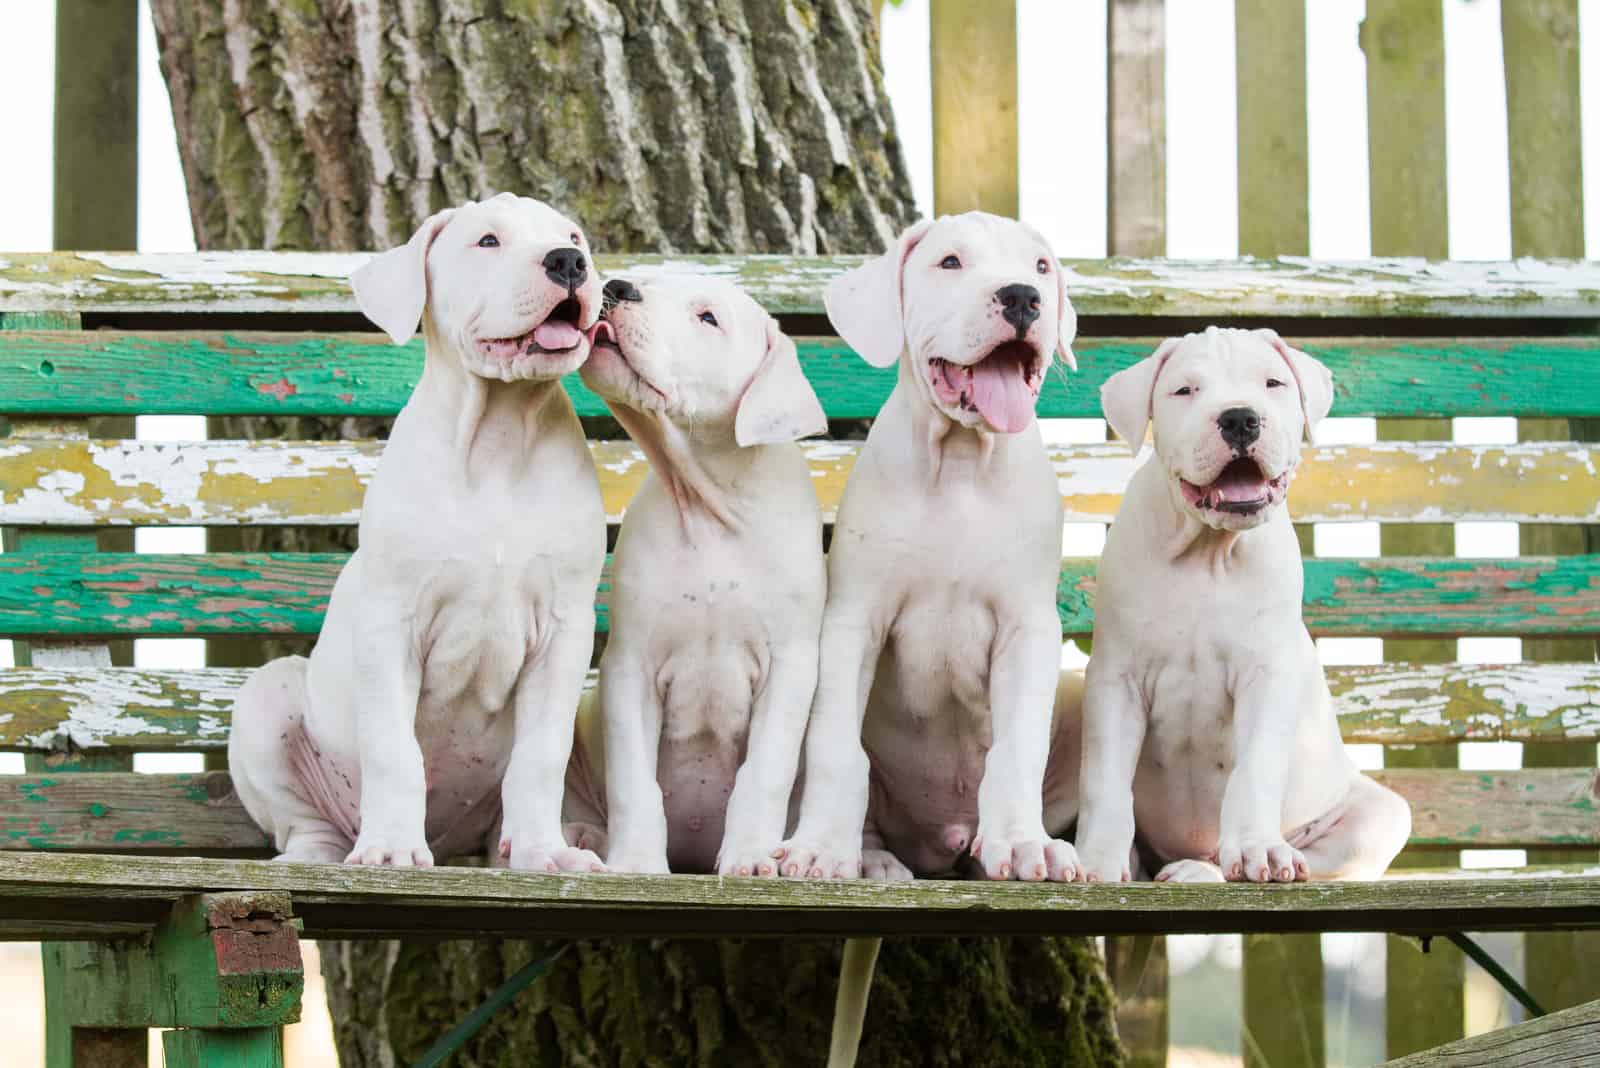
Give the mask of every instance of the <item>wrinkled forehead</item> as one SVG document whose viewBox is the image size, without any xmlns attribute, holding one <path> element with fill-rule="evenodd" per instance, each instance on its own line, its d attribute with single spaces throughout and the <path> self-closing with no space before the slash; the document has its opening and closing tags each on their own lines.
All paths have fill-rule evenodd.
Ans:
<svg viewBox="0 0 1600 1068">
<path fill-rule="evenodd" d="M 1039 256 L 1053 257 L 1047 243 L 1037 231 L 1019 221 L 979 212 L 971 212 L 962 215 L 940 218 L 929 230 L 911 258 L 917 263 L 937 262 L 953 252 L 959 254 L 967 266 L 991 266 L 997 269 L 1027 268 L 1030 272 Z"/>
<path fill-rule="evenodd" d="M 1274 370 L 1285 370 L 1282 358 L 1270 344 L 1252 332 L 1240 330 L 1227 330 L 1188 334 L 1171 354 L 1161 372 L 1160 381 L 1184 377 L 1202 377 L 1220 381 L 1243 380 L 1254 382 Z"/>
<path fill-rule="evenodd" d="M 476 231 L 512 234 L 532 240 L 571 244 L 574 235 L 582 236 L 578 225 L 544 202 L 531 198 L 505 193 L 481 202 L 468 203 L 457 210 L 447 227 L 448 232 L 466 232 L 475 241 L 481 234 Z"/>
<path fill-rule="evenodd" d="M 687 306 L 715 306 L 744 315 L 757 315 L 762 311 L 756 301 L 736 285 L 723 279 L 707 276 L 673 274 L 647 277 L 636 285 L 647 296 L 660 298 Z"/>
</svg>

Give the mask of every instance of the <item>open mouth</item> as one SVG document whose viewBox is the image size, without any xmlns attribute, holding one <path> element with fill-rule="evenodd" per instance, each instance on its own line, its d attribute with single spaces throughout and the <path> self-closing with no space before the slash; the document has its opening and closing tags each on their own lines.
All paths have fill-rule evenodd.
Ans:
<svg viewBox="0 0 1600 1068">
<path fill-rule="evenodd" d="M 478 343 L 487 356 L 502 359 L 509 359 L 538 353 L 549 354 L 567 353 L 578 347 L 585 335 L 578 325 L 581 317 L 581 305 L 575 297 L 569 297 L 557 305 L 542 323 L 525 333 L 514 337 L 482 340 Z"/>
<path fill-rule="evenodd" d="M 591 348 L 596 350 L 603 349 L 613 350 L 620 355 L 621 350 L 617 340 L 615 330 L 610 322 L 602 316 L 596 323 L 589 333 Z"/>
<path fill-rule="evenodd" d="M 1248 515 L 1258 512 L 1280 499 L 1287 487 L 1290 471 L 1269 479 L 1256 461 L 1248 457 L 1240 457 L 1227 464 L 1213 482 L 1201 487 L 1180 478 L 1181 488 L 1186 500 L 1197 509 L 1231 514 Z"/>
<path fill-rule="evenodd" d="M 942 403 L 979 414 L 992 429 L 1006 433 L 1020 432 L 1030 424 L 1043 379 L 1044 359 L 1031 345 L 1019 340 L 1004 342 L 975 364 L 963 365 L 939 358 L 930 359 L 930 377 L 935 392 Z"/>
</svg>

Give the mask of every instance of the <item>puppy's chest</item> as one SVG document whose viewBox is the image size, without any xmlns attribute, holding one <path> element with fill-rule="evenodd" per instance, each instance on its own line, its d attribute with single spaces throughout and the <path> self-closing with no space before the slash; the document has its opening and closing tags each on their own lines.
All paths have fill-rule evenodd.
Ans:
<svg viewBox="0 0 1600 1068">
<path fill-rule="evenodd" d="M 509 705 L 512 692 L 528 660 L 536 653 L 550 623 L 548 596 L 541 597 L 520 571 L 473 578 L 453 567 L 436 576 L 430 586 L 431 616 L 419 636 L 423 672 L 422 687 L 425 703 L 457 705 L 465 698 L 491 714 Z"/>
<path fill-rule="evenodd" d="M 1149 648 L 1139 670 L 1148 707 L 1148 723 L 1145 747 L 1147 758 L 1162 764 L 1194 760 L 1220 761 L 1232 766 L 1233 681 L 1236 673 L 1229 642 L 1212 640 L 1200 635 L 1180 645 L 1156 650 Z"/>
</svg>

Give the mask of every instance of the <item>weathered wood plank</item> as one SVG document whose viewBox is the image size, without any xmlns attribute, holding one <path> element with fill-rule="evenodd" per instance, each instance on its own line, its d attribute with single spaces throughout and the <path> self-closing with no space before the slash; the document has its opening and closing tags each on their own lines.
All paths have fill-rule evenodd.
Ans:
<svg viewBox="0 0 1600 1068">
<path fill-rule="evenodd" d="M 1464 1039 L 1385 1062 L 1384 1068 L 1560 1068 L 1578 1068 L 1600 1064 L 1600 1001 L 1593 1001 L 1517 1025 Z"/>
<path fill-rule="evenodd" d="M 290 893 L 305 938 L 378 937 L 424 932 L 436 937 L 554 936 L 565 937 L 694 936 L 1118 934 L 1242 931 L 1479 931 L 1600 925 L 1600 870 L 1415 873 L 1374 883 L 1312 883 L 1291 885 L 1059 884 L 956 882 L 813 881 L 695 876 L 549 875 L 474 868 L 399 869 L 188 858 L 0 853 L 0 914 L 20 922 L 46 915 L 61 924 L 143 919 L 154 925 L 174 899 L 187 893 L 235 890 L 280 890 Z"/>
<path fill-rule="evenodd" d="M 0 849 L 239 855 L 264 851 L 268 843 L 237 802 L 226 771 L 187 774 L 83 773 L 0 777 Z M 1498 772 L 1475 772 L 1428 769 L 1389 769 L 1372 775 L 1409 799 L 1413 807 L 1413 846 L 1441 848 L 1577 847 L 1600 843 L 1600 779 L 1594 769 L 1550 769 Z"/>
<path fill-rule="evenodd" d="M 1238 251 L 1245 256 L 1304 255 L 1309 253 L 1309 165 L 1306 64 L 1306 14 L 1304 5 L 1270 0 L 1237 0 L 1234 13 L 1236 74 Z M 1300 1064 L 1313 1059 L 1299 1057 Z"/>
<path fill-rule="evenodd" d="M 1162 256 L 1166 249 L 1165 7 L 1165 0 L 1113 0 L 1107 6 L 1107 251 L 1111 256 Z"/>
<path fill-rule="evenodd" d="M 1015 218 L 1019 212 L 1017 13 L 1015 0 L 930 0 L 930 66 L 935 215 L 979 210 Z"/>
<path fill-rule="evenodd" d="M 1315 261 L 1298 257 L 1233 261 L 1172 261 L 1152 259 L 1062 260 L 1070 291 L 1079 315 L 1376 317 L 1591 318 L 1600 313 L 1600 263 L 1578 261 L 1455 262 L 1394 257 L 1355 261 Z M 367 254 L 293 252 L 87 253 L 8 253 L 0 256 L 0 311 L 357 313 L 346 279 Z M 823 314 L 822 291 L 831 277 L 861 262 L 863 257 L 725 256 L 598 256 L 603 273 L 645 277 L 665 271 L 705 273 L 740 284 L 777 314 Z"/>
<path fill-rule="evenodd" d="M 334 579 L 346 558 L 341 554 L 76 554 L 0 555 L 0 637 L 120 635 L 231 636 L 317 632 Z M 1391 558 L 1305 561 L 1305 619 L 1313 634 L 1335 636 L 1402 635 L 1586 635 L 1600 633 L 1600 555 L 1575 557 L 1495 559 Z M 1094 559 L 1064 560 L 1057 600 L 1065 634 L 1091 632 Z M 605 629 L 609 598 L 609 562 L 596 595 L 600 629 Z"/>
<path fill-rule="evenodd" d="M 1327 672 L 1344 739 L 1352 743 L 1423 745 L 1470 741 L 1546 742 L 1600 739 L 1600 664 L 1537 664 L 1488 665 L 1459 664 L 1330 666 Z M 0 671 L 0 749 L 54 754 L 119 749 L 146 751 L 217 751 L 226 745 L 234 696 L 250 669 L 219 668 L 187 669 L 102 668 L 58 669 L 20 668 Z"/>
<path fill-rule="evenodd" d="M 380 442 L 208 441 L 185 442 L 44 440 L 13 438 L 0 441 L 0 524 L 70 526 L 305 526 L 354 524 L 384 446 Z M 1600 445 L 1548 443 L 1501 446 L 1381 443 L 1307 448 L 1290 500 L 1291 514 L 1300 523 L 1498 521 L 1582 524 L 1600 522 Z M 1114 517 L 1124 489 L 1139 461 L 1121 444 L 1050 447 L 1068 522 L 1108 522 Z M 590 441 L 609 523 L 619 523 L 649 468 L 641 450 L 626 441 Z M 803 442 L 825 521 L 831 523 L 861 445 L 859 441 Z"/>
<path fill-rule="evenodd" d="M 377 334 L 264 332 L 30 332 L 0 333 L 0 404 L 8 414 L 143 414 L 392 415 L 403 406 L 422 369 L 421 342 L 396 347 Z M 1335 416 L 1600 416 L 1600 341 L 1583 338 L 1303 338 L 1294 340 L 1331 367 L 1336 385 Z M 797 342 L 804 371 L 833 419 L 875 417 L 896 382 L 894 369 L 871 369 L 837 338 L 801 338 Z M 1100 417 L 1099 388 L 1109 376 L 1148 356 L 1160 338 L 1087 338 L 1074 343 L 1081 370 L 1047 377 L 1037 409 L 1042 417 Z M 606 415 L 604 404 L 573 375 L 563 381 L 580 416 Z"/>
</svg>

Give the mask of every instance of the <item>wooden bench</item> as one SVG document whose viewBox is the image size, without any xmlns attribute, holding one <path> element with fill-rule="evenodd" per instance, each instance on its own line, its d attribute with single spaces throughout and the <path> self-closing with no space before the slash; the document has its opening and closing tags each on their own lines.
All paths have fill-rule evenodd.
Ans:
<svg viewBox="0 0 1600 1068">
<path fill-rule="evenodd" d="M 276 1063 L 277 1025 L 297 1017 L 301 986 L 296 931 L 307 936 L 955 934 L 1535 930 L 1600 927 L 1600 871 L 1592 863 L 1499 872 L 1408 872 L 1380 883 L 1218 887 L 984 884 L 930 881 L 912 885 L 522 874 L 461 867 L 416 871 L 264 864 L 266 841 L 235 801 L 226 772 L 132 774 L 132 752 L 221 753 L 241 670 L 110 668 L 106 642 L 121 637 L 315 635 L 341 557 L 325 554 L 140 555 L 96 552 L 96 527 L 352 524 L 381 443 L 256 441 L 152 442 L 89 439 L 88 415 L 393 415 L 421 368 L 420 341 L 396 349 L 360 320 L 343 279 L 362 257 L 327 254 L 61 254 L 0 256 L 0 417 L 0 525 L 13 529 L 0 563 L 0 637 L 18 639 L 17 668 L 0 672 L 0 750 L 26 753 L 27 774 L 0 777 L 0 938 L 55 940 L 45 948 L 52 1065 L 112 1063 L 96 1051 L 140 1045 L 145 1027 L 168 1027 L 168 1063 Z M 1099 417 L 1098 386 L 1168 334 L 1213 321 L 1273 325 L 1331 366 L 1336 380 L 1335 416 L 1600 417 L 1600 265 L 1281 262 L 1191 263 L 1124 261 L 1069 263 L 1081 324 L 1080 373 L 1048 381 L 1041 417 Z M 1558 442 L 1500 446 L 1398 443 L 1310 448 L 1290 501 L 1299 522 L 1425 523 L 1478 520 L 1600 525 L 1600 445 Z M 1494 559 L 1307 559 L 1306 621 L 1317 636 L 1600 635 L 1600 555 Z M 1366 666 L 1329 669 L 1346 740 L 1387 745 L 1600 739 L 1600 667 L 1580 664 Z M 1600 781 L 1593 766 L 1492 772 L 1396 768 L 1376 773 L 1413 803 L 1415 851 L 1491 848 L 1588 849 L 1600 845 Z M 832 419 L 871 418 L 894 383 L 826 334 L 820 291 L 840 261 L 757 257 L 674 259 L 670 265 L 736 277 L 783 320 Z M 1069 522 L 1108 522 L 1134 462 L 1120 444 L 1054 447 Z M 619 521 L 645 465 L 627 441 L 592 442 L 611 520 Z M 1065 560 L 1058 595 L 1064 635 L 1090 633 L 1094 560 Z M 858 446 L 845 440 L 806 443 L 818 492 L 830 517 Z M 608 273 L 651 268 L 660 257 L 602 259 Z M 606 411 L 574 378 L 569 385 L 583 417 Z"/>
</svg>

